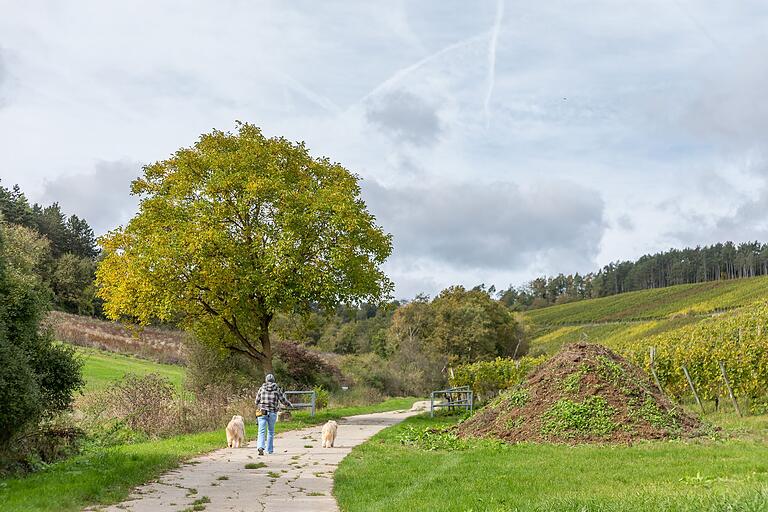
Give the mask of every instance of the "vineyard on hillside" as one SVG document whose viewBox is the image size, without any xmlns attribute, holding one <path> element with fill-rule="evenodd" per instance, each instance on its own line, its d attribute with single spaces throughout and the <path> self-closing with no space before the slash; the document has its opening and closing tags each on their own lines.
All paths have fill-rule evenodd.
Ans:
<svg viewBox="0 0 768 512">
<path fill-rule="evenodd" d="M 532 334 L 531 355 L 554 354 L 565 344 L 582 341 L 601 344 L 615 350 L 650 370 L 650 348 L 655 347 L 655 371 L 665 391 L 676 397 L 693 397 L 682 366 L 688 370 L 692 383 L 703 400 L 716 400 L 728 396 L 720 362 L 738 399 L 747 401 L 753 411 L 768 409 L 768 277 L 749 279 L 715 282 L 644 291 L 550 307 L 523 314 Z"/>
<path fill-rule="evenodd" d="M 650 347 L 654 347 L 656 351 L 654 366 L 661 382 L 666 391 L 676 396 L 690 395 L 691 391 L 682 368 L 686 366 L 698 394 L 705 400 L 712 400 L 726 395 L 725 381 L 719 363 L 723 363 L 727 377 L 737 397 L 749 399 L 754 410 L 761 410 L 765 408 L 768 395 L 768 301 L 762 301 L 727 314 L 708 318 L 697 323 L 654 336 L 637 340 L 619 349 L 650 370 Z"/>
<path fill-rule="evenodd" d="M 535 325 L 562 325 L 670 318 L 674 316 L 707 314 L 743 306 L 768 296 L 768 277 L 755 277 L 757 278 L 719 281 L 631 292 L 612 296 L 563 304 L 526 312 L 525 317 Z"/>
<path fill-rule="evenodd" d="M 536 332 L 532 348 L 532 353 L 537 355 L 543 353 L 554 353 L 565 344 L 580 341 L 586 341 L 599 343 L 609 347 L 617 348 L 648 337 L 664 333 L 700 321 L 705 317 L 693 316 L 682 316 L 677 318 L 639 321 L 605 323 L 601 324 L 554 326 L 546 326 Z"/>
<path fill-rule="evenodd" d="M 721 400 L 729 395 L 723 371 L 737 399 L 755 412 L 768 412 L 768 300 L 762 300 L 729 312 L 707 317 L 700 317 L 695 321 L 683 319 L 598 325 L 591 331 L 596 339 L 600 334 L 599 343 L 616 351 L 643 367 L 651 374 L 650 348 L 655 350 L 653 366 L 664 392 L 676 398 L 692 398 L 692 392 L 682 367 L 687 369 L 692 384 L 702 400 Z M 535 357 L 527 356 L 517 360 L 502 358 L 491 361 L 462 365 L 454 369 L 451 385 L 470 385 L 481 400 L 495 395 L 499 390 L 513 388 L 520 383 L 527 373 L 559 350 L 560 346 L 553 345 L 550 353 Z M 571 343 L 583 340 L 577 338 L 583 329 L 575 327 L 564 327 L 536 340 L 534 347 L 540 349 L 548 343 Z"/>
</svg>

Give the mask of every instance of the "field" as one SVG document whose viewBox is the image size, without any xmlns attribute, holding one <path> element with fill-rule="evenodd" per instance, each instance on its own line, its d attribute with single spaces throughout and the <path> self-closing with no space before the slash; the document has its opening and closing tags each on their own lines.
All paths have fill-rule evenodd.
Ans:
<svg viewBox="0 0 768 512">
<path fill-rule="evenodd" d="M 620 349 L 651 337 L 674 332 L 730 310 L 734 310 L 768 298 L 768 277 L 754 278 L 705 283 L 634 292 L 554 306 L 526 312 L 523 316 L 530 326 L 532 335 L 531 350 L 533 354 L 552 353 L 565 343 L 582 340 L 603 344 L 612 348 Z"/>
<path fill-rule="evenodd" d="M 177 389 L 181 389 L 185 371 L 182 366 L 163 364 L 130 356 L 113 353 L 91 348 L 77 347 L 76 350 L 84 362 L 83 373 L 86 383 L 85 392 L 101 389 L 119 380 L 128 373 L 143 375 L 150 373 L 157 373 L 171 381 Z"/>
<path fill-rule="evenodd" d="M 335 476 L 334 492 L 344 512 L 384 512 L 420 510 L 512 512 L 516 511 L 721 511 L 755 511 L 768 509 L 768 447 L 764 442 L 768 420 L 765 416 L 742 419 L 728 417 L 712 418 L 725 428 L 717 437 L 733 435 L 732 439 L 703 439 L 694 441 L 648 442 L 627 446 L 527 444 L 505 445 L 489 441 L 460 442 L 439 440 L 414 446 L 408 444 L 413 432 L 453 423 L 456 419 L 430 418 L 419 416 L 383 431 L 368 442 L 356 448 L 341 464 Z"/>
</svg>

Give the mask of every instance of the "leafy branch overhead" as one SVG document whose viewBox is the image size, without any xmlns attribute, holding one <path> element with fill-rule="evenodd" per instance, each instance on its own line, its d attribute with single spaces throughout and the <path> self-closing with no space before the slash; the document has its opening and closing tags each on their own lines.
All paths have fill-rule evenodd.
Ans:
<svg viewBox="0 0 768 512">
<path fill-rule="evenodd" d="M 140 212 L 125 226 L 100 239 L 106 254 L 97 274 L 100 296 L 106 300 L 105 312 L 110 318 L 131 317 L 145 324 L 154 319 L 179 319 L 202 339 L 248 355 L 270 370 L 272 353 L 268 328 L 276 312 L 303 310 L 312 303 L 330 308 L 342 302 L 375 301 L 390 295 L 392 284 L 379 267 L 391 253 L 391 237 L 379 227 L 361 199 L 358 178 L 343 167 L 324 158 L 312 158 L 303 143 L 292 143 L 283 138 L 266 138 L 256 126 L 238 122 L 237 133 L 214 131 L 201 137 L 193 147 L 180 149 L 172 157 L 145 167 L 143 177 L 133 182 L 132 192 L 141 197 Z"/>
</svg>

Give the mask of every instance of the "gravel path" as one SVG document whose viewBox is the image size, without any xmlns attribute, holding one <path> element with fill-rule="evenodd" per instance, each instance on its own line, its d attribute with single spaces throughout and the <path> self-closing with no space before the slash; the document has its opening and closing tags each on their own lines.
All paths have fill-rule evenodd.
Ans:
<svg viewBox="0 0 768 512">
<path fill-rule="evenodd" d="M 187 510 L 269 512 L 281 511 L 304 512 L 337 511 L 338 507 L 332 494 L 333 474 L 338 464 L 353 448 L 381 430 L 417 413 L 400 411 L 353 416 L 340 420 L 334 448 L 321 449 L 320 436 L 322 425 L 276 435 L 274 455 L 258 456 L 255 438 L 244 449 L 225 448 L 191 460 L 179 468 L 164 475 L 158 480 L 135 489 L 127 501 L 105 508 L 111 512 L 131 511 L 139 512 L 183 511 Z M 266 465 L 256 469 L 245 469 L 246 464 L 262 462 Z M 222 444 L 225 444 L 225 434 L 222 428 Z"/>
</svg>

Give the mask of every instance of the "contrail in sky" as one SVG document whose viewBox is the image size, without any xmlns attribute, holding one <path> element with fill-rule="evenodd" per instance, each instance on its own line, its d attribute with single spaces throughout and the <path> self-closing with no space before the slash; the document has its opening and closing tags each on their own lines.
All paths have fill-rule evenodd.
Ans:
<svg viewBox="0 0 768 512">
<path fill-rule="evenodd" d="M 486 126 L 486 129 L 489 125 L 490 119 L 490 113 L 489 108 L 495 83 L 496 54 L 498 38 L 503 17 L 504 11 L 504 0 L 498 0 L 497 5 L 496 14 L 493 27 L 491 33 L 491 37 L 489 45 L 488 60 L 488 84 L 483 106 Z"/>
<path fill-rule="evenodd" d="M 678 0 L 672 0 L 678 8 L 688 19 L 712 44 L 717 50 L 723 50 L 723 45 L 716 39 L 713 36 L 695 16 L 691 13 L 689 9 Z"/>
<path fill-rule="evenodd" d="M 284 85 L 293 91 L 299 94 L 312 103 L 329 112 L 334 113 L 338 112 L 341 109 L 332 100 L 310 89 L 300 82 L 291 76 L 279 71 L 277 73 L 282 79 Z"/>
<path fill-rule="evenodd" d="M 487 31 L 477 35 L 457 42 L 445 47 L 438 51 L 421 59 L 413 64 L 400 69 L 361 98 L 357 103 L 361 104 L 372 97 L 388 89 L 399 82 L 412 72 L 427 64 L 431 61 L 450 52 L 475 43 L 481 41 L 487 37 Z"/>
</svg>

